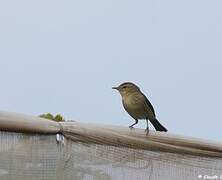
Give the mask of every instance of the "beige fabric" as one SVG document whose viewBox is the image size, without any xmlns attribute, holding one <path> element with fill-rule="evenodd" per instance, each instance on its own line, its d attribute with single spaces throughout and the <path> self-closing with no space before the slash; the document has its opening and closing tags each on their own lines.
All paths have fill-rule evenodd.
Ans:
<svg viewBox="0 0 222 180">
<path fill-rule="evenodd" d="M 193 138 L 187 138 L 172 134 L 163 132 L 150 131 L 149 135 L 146 135 L 143 129 L 131 129 L 123 127 L 98 125 L 92 124 L 87 124 L 75 122 L 70 123 L 62 123 L 63 129 L 63 134 L 67 137 L 72 139 L 72 140 L 85 142 L 90 143 L 104 144 L 108 145 L 119 146 L 123 146 L 132 148 L 149 150 L 158 151 L 170 152 L 174 153 L 207 156 L 213 156 L 222 157 L 222 144 L 216 143 L 211 142 Z"/>
<path fill-rule="evenodd" d="M 60 125 L 56 122 L 41 118 L 37 117 L 20 114 L 18 113 L 14 113 L 10 112 L 0 111 L 0 130 L 4 131 L 19 132 L 39 133 L 44 133 L 49 134 L 54 133 L 54 134 L 60 131 Z"/>
<path fill-rule="evenodd" d="M 132 130 L 127 127 L 123 127 L 104 125 L 74 122 L 65 122 L 59 123 L 45 119 L 40 118 L 31 116 L 28 116 L 16 113 L 12 113 L 0 111 L 0 130 L 3 130 L 15 132 L 43 133 L 48 134 L 55 134 L 59 132 L 63 133 L 65 137 L 72 139 L 74 141 L 80 141 L 86 143 L 93 143 L 107 145 L 128 147 L 130 148 L 147 150 L 169 152 L 183 154 L 222 157 L 222 144 L 212 142 L 204 140 L 197 139 L 189 137 L 184 137 L 168 133 L 162 132 L 151 131 L 147 136 L 143 129 L 132 129 Z"/>
</svg>

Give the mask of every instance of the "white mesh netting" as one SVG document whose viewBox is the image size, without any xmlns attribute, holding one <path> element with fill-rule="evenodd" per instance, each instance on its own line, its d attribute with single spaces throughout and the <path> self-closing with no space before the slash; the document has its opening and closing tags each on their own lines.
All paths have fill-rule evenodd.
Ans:
<svg viewBox="0 0 222 180">
<path fill-rule="evenodd" d="M 147 179 L 154 180 L 159 180 L 163 179 L 167 180 L 190 179 L 188 180 L 197 179 L 199 175 L 220 175 L 222 172 L 222 162 L 220 158 L 194 156 L 190 155 L 183 155 L 179 154 L 135 149 L 124 147 L 118 147 L 106 145 L 92 144 L 77 142 L 65 139 L 64 144 L 56 141 L 55 135 L 35 135 L 18 133 L 0 132 L 0 180 L 11 180 L 15 179 L 20 180 L 38 180 L 42 179 L 47 180 L 55 179 L 62 180 L 112 180 L 122 180 L 126 179 L 139 180 Z"/>
<path fill-rule="evenodd" d="M 131 131 L 127 128 L 121 127 L 76 123 L 75 122 L 58 124 L 58 123 L 42 119 L 14 113 L 0 112 L 0 180 L 84 180 L 182 180 L 191 180 L 213 178 L 222 179 L 222 145 L 217 143 L 165 133 L 150 132 L 148 136 L 144 135 L 144 130 L 136 129 Z M 56 141 L 56 133 L 61 133 L 65 136 L 64 141 Z"/>
</svg>

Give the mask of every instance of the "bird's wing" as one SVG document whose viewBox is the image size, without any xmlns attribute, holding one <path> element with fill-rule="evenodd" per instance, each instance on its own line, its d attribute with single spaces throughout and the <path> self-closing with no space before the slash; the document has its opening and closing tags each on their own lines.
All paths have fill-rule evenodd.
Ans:
<svg viewBox="0 0 222 180">
<path fill-rule="evenodd" d="M 148 107 L 150 108 L 154 115 L 155 117 L 155 112 L 153 106 L 152 105 L 145 95 L 143 93 L 143 95 L 145 99 L 145 101 Z"/>
</svg>

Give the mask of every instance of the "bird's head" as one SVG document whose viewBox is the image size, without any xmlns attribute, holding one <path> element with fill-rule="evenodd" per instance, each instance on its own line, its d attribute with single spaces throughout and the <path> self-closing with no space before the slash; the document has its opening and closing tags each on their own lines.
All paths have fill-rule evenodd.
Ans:
<svg viewBox="0 0 222 180">
<path fill-rule="evenodd" d="M 121 95 L 122 96 L 130 94 L 130 93 L 139 92 L 140 90 L 138 86 L 130 82 L 126 82 L 124 83 L 123 83 L 117 87 L 113 87 L 112 89 L 114 89 L 118 90 Z"/>
</svg>

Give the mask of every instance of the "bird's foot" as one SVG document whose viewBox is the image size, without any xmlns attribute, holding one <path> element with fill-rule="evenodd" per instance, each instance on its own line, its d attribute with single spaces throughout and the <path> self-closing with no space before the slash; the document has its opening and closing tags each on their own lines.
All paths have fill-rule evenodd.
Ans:
<svg viewBox="0 0 222 180">
<path fill-rule="evenodd" d="M 131 125 L 131 126 L 128 127 L 131 129 L 135 128 Z"/>
<path fill-rule="evenodd" d="M 145 130 L 147 136 L 149 133 L 149 128 L 147 128 Z"/>
</svg>

